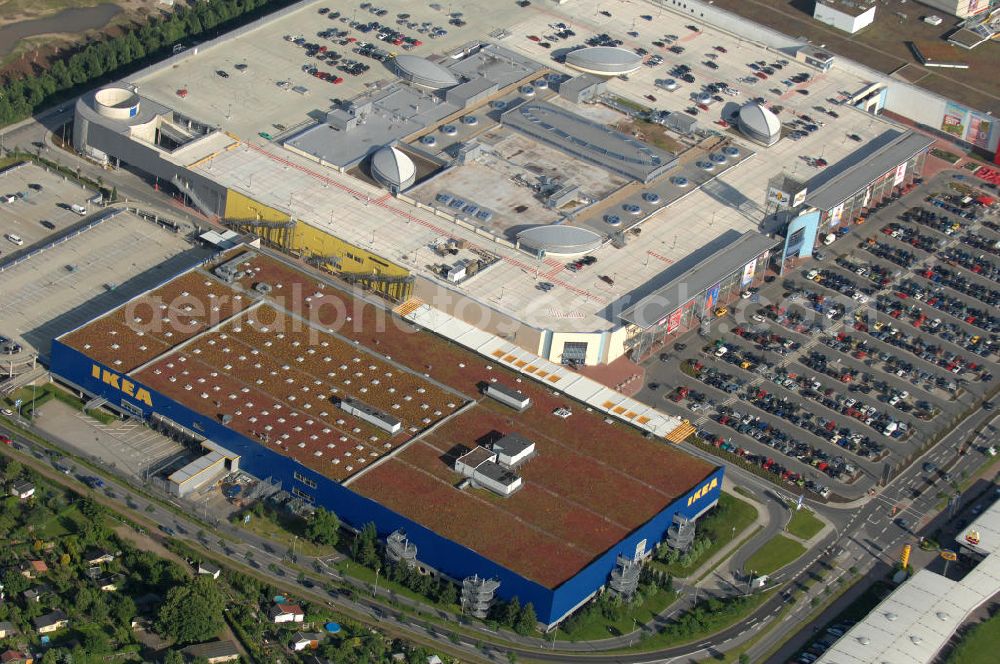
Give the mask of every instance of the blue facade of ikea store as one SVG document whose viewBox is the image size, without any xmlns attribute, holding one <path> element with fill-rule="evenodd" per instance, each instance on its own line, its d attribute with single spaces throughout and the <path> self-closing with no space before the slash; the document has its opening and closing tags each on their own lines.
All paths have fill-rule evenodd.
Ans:
<svg viewBox="0 0 1000 664">
<path fill-rule="evenodd" d="M 176 402 L 96 362 L 57 339 L 52 343 L 50 371 L 62 380 L 94 396 L 105 398 L 111 405 L 148 418 L 154 413 L 201 434 L 241 456 L 240 468 L 255 476 L 280 481 L 287 490 L 296 488 L 314 498 L 315 503 L 336 512 L 343 521 L 355 528 L 374 521 L 382 538 L 401 527 L 418 549 L 418 560 L 457 580 L 475 574 L 500 580 L 499 595 L 507 599 L 517 596 L 522 604 L 532 602 L 540 621 L 549 624 L 559 621 L 607 582 L 619 554 L 632 556 L 643 539 L 649 548 L 662 539 L 676 512 L 692 519 L 716 502 L 721 491 L 723 467 L 717 468 L 687 493 L 555 589 L 544 587 L 433 531 L 331 480 L 227 427 Z M 295 473 L 316 483 L 315 490 L 295 479 Z"/>
</svg>

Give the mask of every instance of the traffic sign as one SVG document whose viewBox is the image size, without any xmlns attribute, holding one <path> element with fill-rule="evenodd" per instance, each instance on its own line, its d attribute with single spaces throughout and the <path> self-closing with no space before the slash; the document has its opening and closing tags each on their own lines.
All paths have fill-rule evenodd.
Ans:
<svg viewBox="0 0 1000 664">
<path fill-rule="evenodd" d="M 947 561 L 957 561 L 957 553 L 953 551 L 949 550 L 942 550 L 940 553 L 941 558 Z"/>
</svg>

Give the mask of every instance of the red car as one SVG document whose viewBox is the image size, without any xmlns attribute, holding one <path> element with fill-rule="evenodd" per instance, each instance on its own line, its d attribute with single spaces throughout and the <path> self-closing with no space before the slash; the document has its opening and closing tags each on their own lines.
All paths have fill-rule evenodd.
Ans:
<svg viewBox="0 0 1000 664">
<path fill-rule="evenodd" d="M 2 443 L 8 445 L 12 445 L 12 441 L 10 437 L 2 434 L 0 434 L 0 443 Z"/>
<path fill-rule="evenodd" d="M 528 35 L 527 38 L 532 41 L 535 42 L 540 42 L 541 40 L 538 36 L 532 35 Z"/>
<path fill-rule="evenodd" d="M 758 72 L 754 72 L 754 75 L 762 80 L 765 80 L 769 77 L 764 72 L 756 71 Z"/>
</svg>

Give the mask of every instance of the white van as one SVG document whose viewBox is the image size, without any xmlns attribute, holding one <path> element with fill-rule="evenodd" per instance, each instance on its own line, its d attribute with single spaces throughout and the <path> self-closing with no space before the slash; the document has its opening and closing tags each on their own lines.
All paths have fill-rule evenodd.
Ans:
<svg viewBox="0 0 1000 664">
<path fill-rule="evenodd" d="M 73 204 L 69 207 L 73 212 L 81 216 L 85 216 L 87 213 L 87 208 L 83 206 L 77 204 Z"/>
<path fill-rule="evenodd" d="M 18 246 L 22 246 L 24 243 L 23 239 L 19 235 L 7 233 L 5 237 L 8 241 Z"/>
</svg>

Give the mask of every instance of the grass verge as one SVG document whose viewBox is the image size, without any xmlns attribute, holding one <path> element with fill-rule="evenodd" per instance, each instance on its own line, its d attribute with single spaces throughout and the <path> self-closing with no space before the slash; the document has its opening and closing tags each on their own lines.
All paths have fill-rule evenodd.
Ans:
<svg viewBox="0 0 1000 664">
<path fill-rule="evenodd" d="M 757 575 L 770 574 L 789 564 L 806 552 L 806 548 L 801 544 L 780 534 L 775 536 L 770 540 L 748 559 L 744 565 L 744 569 L 751 570 Z"/>
<path fill-rule="evenodd" d="M 604 615 L 599 610 L 588 613 L 585 619 L 574 622 L 572 631 L 565 632 L 560 628 L 556 639 L 576 642 L 604 639 L 623 635 L 633 631 L 635 624 L 643 625 L 651 620 L 676 600 L 678 594 L 673 590 L 660 589 L 648 596 L 640 603 L 630 606 L 625 606 L 618 615 L 609 617 Z"/>
<path fill-rule="evenodd" d="M 804 540 L 809 540 L 822 530 L 823 524 L 814 514 L 811 510 L 804 508 L 795 511 L 793 510 L 792 516 L 786 528 L 788 532 L 797 537 Z"/>
<path fill-rule="evenodd" d="M 987 620 L 972 627 L 961 637 L 957 645 L 946 660 L 946 664 L 984 664 L 995 661 L 996 652 L 1000 652 L 1000 612 Z"/>
<path fill-rule="evenodd" d="M 703 550 L 686 565 L 682 565 L 680 561 L 670 563 L 654 562 L 655 566 L 674 577 L 683 578 L 694 572 L 721 549 L 739 536 L 757 519 L 758 513 L 755 507 L 730 493 L 723 492 L 720 496 L 718 504 L 711 512 L 700 518 L 697 527 L 698 536 L 708 537 L 712 544 Z"/>
</svg>

